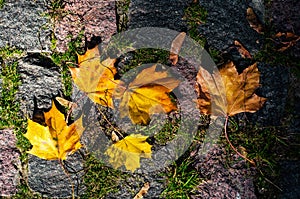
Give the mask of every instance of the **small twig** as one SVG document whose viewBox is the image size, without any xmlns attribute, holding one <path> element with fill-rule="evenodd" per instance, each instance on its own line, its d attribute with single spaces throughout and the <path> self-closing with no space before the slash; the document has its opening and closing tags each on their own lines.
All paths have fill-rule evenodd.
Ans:
<svg viewBox="0 0 300 199">
<path fill-rule="evenodd" d="M 224 126 L 224 131 L 225 137 L 231 148 L 241 157 L 249 162 L 253 165 L 255 166 L 255 162 L 254 161 L 249 159 L 245 156 L 240 153 L 233 145 L 230 141 L 228 137 L 227 131 L 228 117 L 227 115 L 226 118 Z"/>
</svg>

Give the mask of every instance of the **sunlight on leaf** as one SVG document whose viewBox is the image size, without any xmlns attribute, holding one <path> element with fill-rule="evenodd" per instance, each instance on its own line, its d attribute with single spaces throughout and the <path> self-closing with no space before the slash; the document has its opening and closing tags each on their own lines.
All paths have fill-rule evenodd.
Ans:
<svg viewBox="0 0 300 199">
<path fill-rule="evenodd" d="M 129 117 L 134 124 L 147 124 L 150 120 L 150 115 L 157 113 L 168 113 L 178 108 L 176 106 L 170 97 L 169 94 L 173 89 L 177 87 L 181 80 L 176 79 L 169 74 L 167 70 L 156 70 L 158 65 L 154 65 L 141 71 L 131 83 L 126 87 L 124 83 L 120 83 L 113 96 L 117 99 L 121 100 L 119 109 L 121 118 Z"/>
<path fill-rule="evenodd" d="M 256 63 L 252 65 L 247 68 L 239 75 L 237 71 L 233 62 L 231 61 L 226 64 L 219 70 L 220 76 L 215 73 L 211 75 L 209 72 L 202 68 L 199 71 L 197 78 L 197 82 L 196 89 L 199 95 L 198 100 L 197 100 L 200 111 L 205 114 L 211 114 L 212 105 L 213 103 L 215 113 L 225 116 L 232 116 L 239 113 L 244 112 L 255 112 L 261 108 L 266 100 L 266 98 L 260 97 L 255 94 L 255 90 L 259 87 L 259 78 L 260 74 L 257 67 Z M 225 88 L 224 89 L 215 86 L 215 82 L 221 81 L 222 81 Z M 225 92 L 226 99 L 221 98 L 223 89 Z M 213 99 L 211 102 L 211 97 L 213 94 Z M 222 85 L 219 82 L 218 85 Z"/>
<path fill-rule="evenodd" d="M 80 141 L 80 137 L 84 129 L 82 125 L 82 117 L 81 117 L 68 127 L 64 116 L 59 110 L 58 110 L 53 101 L 52 106 L 49 112 L 44 113 L 45 120 L 46 126 L 44 126 L 29 119 L 28 118 L 28 122 L 27 133 L 23 135 L 29 140 L 33 147 L 28 153 L 47 160 L 53 160 L 58 159 L 65 160 L 68 155 L 73 153 L 77 150 L 82 147 Z"/>
<path fill-rule="evenodd" d="M 100 61 L 100 55 L 99 50 L 97 46 L 92 49 L 88 49 L 84 55 L 78 55 L 78 63 L 79 67 L 69 67 L 74 82 L 80 90 L 84 91 L 90 99 L 96 103 L 113 108 L 112 97 L 113 91 L 118 83 L 118 80 L 114 80 L 114 76 L 117 71 L 114 65 L 117 59 L 112 59 L 108 58 L 101 62 Z"/>
<path fill-rule="evenodd" d="M 140 134 L 132 134 L 113 144 L 106 150 L 105 154 L 109 156 L 109 161 L 112 166 L 116 169 L 124 165 L 128 171 L 134 172 L 137 168 L 140 168 L 140 158 L 151 158 L 151 147 L 152 147 L 149 143 L 145 142 L 148 137 L 149 136 L 144 136 Z"/>
</svg>

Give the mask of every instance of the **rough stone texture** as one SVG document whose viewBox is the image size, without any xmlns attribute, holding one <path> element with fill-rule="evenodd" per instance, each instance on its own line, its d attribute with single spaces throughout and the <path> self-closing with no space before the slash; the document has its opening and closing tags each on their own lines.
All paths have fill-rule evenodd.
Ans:
<svg viewBox="0 0 300 199">
<path fill-rule="evenodd" d="M 201 198 L 205 199 L 212 198 L 242 198 L 253 199 L 257 198 L 255 194 L 255 189 L 252 176 L 257 172 L 252 168 L 248 169 L 246 162 L 237 155 L 236 154 L 232 155 L 226 153 L 224 146 L 219 146 L 217 145 L 209 151 L 205 156 L 199 154 L 195 156 L 196 161 L 195 166 L 199 171 L 201 175 L 205 178 L 205 181 L 201 183 L 198 187 L 197 191 L 193 194 L 192 198 Z"/>
<path fill-rule="evenodd" d="M 47 12 L 47 8 L 45 4 L 45 1 L 41 0 L 32 1 L 22 0 L 14 1 L 16 0 L 5 0 L 4 7 L 0 11 L 0 48 L 7 45 L 30 51 L 48 51 L 50 47 L 50 27 L 48 23 L 48 19 L 42 15 Z"/>
<path fill-rule="evenodd" d="M 260 21 L 264 22 L 265 20 L 265 11 L 264 0 L 250 0 L 249 2 L 249 6 L 253 8 L 255 11 L 255 12 L 259 18 Z"/>
<path fill-rule="evenodd" d="M 104 198 L 109 199 L 114 199 L 119 198 L 126 199 L 130 199 L 134 198 L 135 194 L 137 194 L 145 182 L 149 182 L 150 184 L 150 189 L 149 189 L 147 194 L 142 198 L 146 199 L 150 199 L 161 198 L 160 195 L 164 189 L 164 184 L 161 182 L 165 181 L 165 177 L 162 177 L 158 175 L 160 174 L 156 172 L 149 175 L 141 174 L 129 174 L 127 178 L 121 180 L 118 186 L 120 190 L 116 193 L 112 194 L 107 194 L 109 195 Z"/>
<path fill-rule="evenodd" d="M 20 153 L 16 146 L 17 139 L 15 135 L 11 129 L 8 129 L 4 130 L 0 130 L 0 196 L 9 196 L 14 195 L 17 191 L 17 186 L 19 183 L 19 169 L 21 164 L 19 159 Z"/>
<path fill-rule="evenodd" d="M 260 72 L 260 87 L 256 92 L 259 96 L 266 97 L 267 100 L 262 108 L 254 114 L 247 114 L 249 119 L 259 125 L 263 126 L 274 125 L 274 126 L 281 125 L 281 120 L 284 114 L 286 105 L 289 87 L 289 69 L 285 67 L 281 66 L 273 66 L 266 64 L 262 63 L 258 63 L 258 68 Z"/>
<path fill-rule="evenodd" d="M 148 1 L 140 0 L 131 0 L 129 11 L 129 22 L 128 24 L 130 29 L 144 27 L 160 27 L 172 29 L 180 32 L 182 31 L 186 31 L 186 25 L 182 19 L 184 14 L 184 9 L 188 4 L 191 0 L 168 0 L 170 1 L 162 0 L 146 0 Z"/>
<path fill-rule="evenodd" d="M 18 65 L 18 69 L 21 79 L 22 84 L 19 88 L 19 92 L 17 93 L 17 97 L 21 103 L 20 109 L 24 116 L 32 116 L 33 108 L 47 109 L 51 107 L 51 98 L 59 93 L 62 89 L 62 85 L 60 76 L 59 67 L 54 64 L 51 59 L 43 56 L 39 54 L 31 54 L 19 61 Z M 37 107 L 34 107 L 34 97 L 36 97 Z"/>
<path fill-rule="evenodd" d="M 254 30 L 250 27 L 246 19 L 246 10 L 250 4 L 244 0 L 234 0 L 230 1 L 216 0 L 213 1 L 209 0 L 199 0 L 199 4 L 205 8 L 208 12 L 207 19 L 206 23 L 199 25 L 199 34 L 202 35 L 207 39 L 208 45 L 218 50 L 223 51 L 232 45 L 234 40 L 239 40 L 252 54 L 258 51 L 262 44 L 262 37 Z M 259 41 L 261 43 L 256 43 Z"/>
<path fill-rule="evenodd" d="M 298 35 L 300 35 L 300 21 L 299 23 L 300 15 L 299 9 L 300 7 L 300 2 L 296 0 L 272 0 L 268 14 L 272 23 L 275 27 L 276 31 L 289 32 L 293 32 L 297 34 Z"/>
<path fill-rule="evenodd" d="M 64 197 L 64 198 L 72 196 L 72 184 L 73 182 L 74 188 L 74 192 L 75 196 L 79 196 L 84 192 L 83 179 L 84 172 L 83 167 L 83 158 L 77 151 L 75 154 L 68 156 L 67 160 L 63 162 L 66 170 L 69 174 L 70 178 L 67 176 L 58 160 L 54 160 L 50 161 L 41 159 L 35 156 L 29 155 L 28 168 L 28 185 L 33 191 L 38 192 L 45 197 L 51 197 L 60 198 Z"/>
<path fill-rule="evenodd" d="M 77 0 L 65 0 L 64 3 L 64 9 L 61 11 L 68 14 L 64 14 L 62 18 L 58 18 L 55 25 L 55 36 L 57 39 L 57 50 L 62 52 L 66 50 L 68 42 L 72 39 L 76 38 L 83 29 L 84 35 L 89 41 L 93 36 L 101 36 L 103 42 L 107 43 L 112 35 L 117 32 L 116 20 L 115 7 L 115 1 L 111 0 L 83 0 L 85 1 Z M 67 36 L 71 35 L 71 37 Z"/>
<path fill-rule="evenodd" d="M 282 191 L 279 196 L 279 198 L 283 199 L 287 199 L 300 198 L 300 162 L 299 160 L 297 161 L 285 161 L 280 164 L 281 174 L 281 180 L 279 181 Z"/>
</svg>

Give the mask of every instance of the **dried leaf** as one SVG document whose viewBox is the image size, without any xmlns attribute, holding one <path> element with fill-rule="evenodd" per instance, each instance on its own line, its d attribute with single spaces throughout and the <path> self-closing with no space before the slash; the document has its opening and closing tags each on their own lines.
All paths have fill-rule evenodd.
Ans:
<svg viewBox="0 0 300 199">
<path fill-rule="evenodd" d="M 239 41 L 235 40 L 234 39 L 234 44 L 240 54 L 243 58 L 247 58 L 252 59 L 252 57 L 250 53 Z"/>
<path fill-rule="evenodd" d="M 180 81 L 176 79 L 169 74 L 167 69 L 157 70 L 157 65 L 153 65 L 153 66 L 146 68 L 140 72 L 132 82 L 127 87 L 124 83 L 120 83 L 113 96 L 116 99 L 121 99 L 119 109 L 121 118 L 129 117 L 134 124 L 147 124 L 150 120 L 150 115 L 157 113 L 168 113 L 178 108 L 176 106 L 170 97 L 169 94 L 173 89 L 177 87 Z"/>
<path fill-rule="evenodd" d="M 140 190 L 135 196 L 134 199 L 142 199 L 144 195 L 146 195 L 150 187 L 150 183 L 148 182 L 146 182 L 142 188 Z"/>
<path fill-rule="evenodd" d="M 215 73 L 211 75 L 205 70 L 201 68 L 197 76 L 197 83 L 196 90 L 198 91 L 199 97 L 197 102 L 201 112 L 205 114 L 212 114 L 212 107 L 214 110 L 216 115 L 231 116 L 243 112 L 255 112 L 261 108 L 266 100 L 266 98 L 260 97 L 255 94 L 255 90 L 259 87 L 259 77 L 260 75 L 256 63 L 252 65 L 247 68 L 239 75 L 237 71 L 233 62 L 229 62 L 222 67 L 219 72 L 220 76 Z M 224 88 L 221 88 L 220 79 L 223 82 Z M 226 100 L 223 99 L 224 94 L 222 92 L 223 90 L 225 92 Z M 211 101 L 211 96 L 213 96 L 213 100 Z"/>
<path fill-rule="evenodd" d="M 80 137 L 84 129 L 82 125 L 82 117 L 69 126 L 68 127 L 65 121 L 64 115 L 58 110 L 53 101 L 52 106 L 49 112 L 44 113 L 45 122 L 47 126 L 40 125 L 40 124 L 28 119 L 27 133 L 23 135 L 29 140 L 33 147 L 28 153 L 35 155 L 43 159 L 49 160 L 53 160 L 58 159 L 65 160 L 68 154 L 72 154 L 82 146 L 80 143 Z"/>
<path fill-rule="evenodd" d="M 293 46 L 300 40 L 300 36 L 297 35 L 293 33 L 289 32 L 285 33 L 280 32 L 278 33 L 273 37 L 281 39 L 280 40 L 281 47 L 278 49 L 277 50 L 277 51 L 282 52 L 288 49 Z"/>
<path fill-rule="evenodd" d="M 264 32 L 264 28 L 258 17 L 254 11 L 250 6 L 248 9 L 247 7 L 246 15 L 247 13 L 246 18 L 251 28 L 252 28 L 257 32 L 260 34 L 262 34 Z"/>
<path fill-rule="evenodd" d="M 114 76 L 117 71 L 114 65 L 116 59 L 112 59 L 108 58 L 100 63 L 100 56 L 98 46 L 92 49 L 88 49 L 84 55 L 78 55 L 78 62 L 79 68 L 69 68 L 71 72 L 72 78 L 74 82 L 80 90 L 84 91 L 90 99 L 96 103 L 113 108 L 112 97 L 112 93 L 119 81 L 120 80 L 114 80 Z"/>
<path fill-rule="evenodd" d="M 178 55 L 179 53 L 186 36 L 186 33 L 185 32 L 181 32 L 181 34 L 180 32 L 172 42 L 170 52 L 169 60 L 171 61 L 172 65 L 175 65 L 178 61 Z"/>
<path fill-rule="evenodd" d="M 144 136 L 140 134 L 132 134 L 113 144 L 106 150 L 105 154 L 109 156 L 109 161 L 112 166 L 116 169 L 122 166 L 123 165 L 125 165 L 126 169 L 131 171 L 133 172 L 138 168 L 140 168 L 140 158 L 151 158 L 151 147 L 152 147 L 149 143 L 145 142 L 148 137 L 149 136 Z"/>
<path fill-rule="evenodd" d="M 68 100 L 65 99 L 61 97 L 55 97 L 56 100 L 63 106 L 69 109 L 76 108 L 77 106 L 77 104 Z"/>
</svg>

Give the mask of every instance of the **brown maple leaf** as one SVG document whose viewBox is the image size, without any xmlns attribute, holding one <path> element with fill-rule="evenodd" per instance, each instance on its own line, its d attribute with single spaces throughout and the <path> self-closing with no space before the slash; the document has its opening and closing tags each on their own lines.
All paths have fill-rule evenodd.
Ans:
<svg viewBox="0 0 300 199">
<path fill-rule="evenodd" d="M 198 71 L 196 89 L 199 95 L 197 100 L 198 106 L 201 112 L 205 114 L 210 114 L 228 116 L 232 116 L 239 113 L 244 112 L 255 112 L 261 108 L 266 100 L 266 98 L 260 97 L 255 94 L 255 90 L 259 87 L 259 78 L 260 74 L 257 67 L 256 63 L 252 65 L 247 68 L 239 75 L 237 71 L 233 62 L 231 61 L 226 64 L 219 70 L 219 74 L 215 72 L 211 75 L 209 72 L 202 68 Z"/>
</svg>

